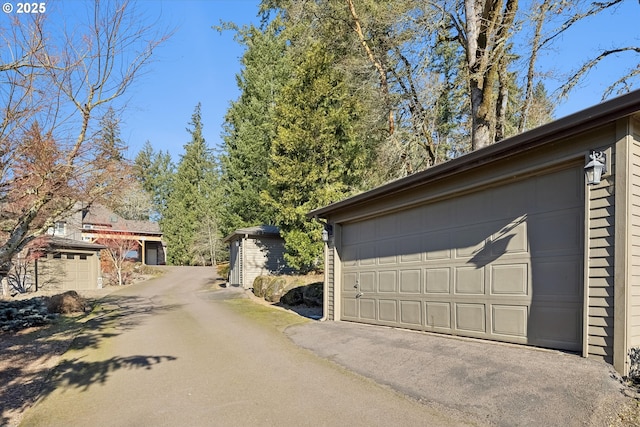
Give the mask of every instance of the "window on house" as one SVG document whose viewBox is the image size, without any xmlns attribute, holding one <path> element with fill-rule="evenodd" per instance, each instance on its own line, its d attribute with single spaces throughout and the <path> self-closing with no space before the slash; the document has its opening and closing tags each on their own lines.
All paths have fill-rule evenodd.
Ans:
<svg viewBox="0 0 640 427">
<path fill-rule="evenodd" d="M 55 222 L 54 235 L 59 236 L 64 236 L 66 233 L 66 222 L 62 221 Z"/>
</svg>

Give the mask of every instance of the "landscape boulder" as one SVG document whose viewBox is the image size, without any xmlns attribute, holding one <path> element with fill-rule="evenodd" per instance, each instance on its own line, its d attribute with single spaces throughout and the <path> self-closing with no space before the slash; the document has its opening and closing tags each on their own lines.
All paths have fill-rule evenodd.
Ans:
<svg viewBox="0 0 640 427">
<path fill-rule="evenodd" d="M 76 291 L 71 290 L 63 293 L 52 296 L 48 301 L 47 308 L 50 313 L 70 314 L 75 313 L 83 313 L 87 311 L 88 307 L 86 300 L 79 295 Z"/>
<path fill-rule="evenodd" d="M 310 307 L 323 307 L 323 299 L 324 285 L 321 281 L 303 286 L 303 303 Z"/>
</svg>

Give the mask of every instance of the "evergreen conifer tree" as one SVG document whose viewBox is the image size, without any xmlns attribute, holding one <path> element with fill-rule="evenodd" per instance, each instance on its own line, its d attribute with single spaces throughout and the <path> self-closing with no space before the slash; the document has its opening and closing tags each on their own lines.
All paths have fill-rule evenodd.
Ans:
<svg viewBox="0 0 640 427">
<path fill-rule="evenodd" d="M 184 146 L 185 151 L 178 164 L 171 187 L 166 210 L 161 221 L 161 226 L 168 245 L 167 261 L 175 265 L 191 265 L 201 263 L 194 255 L 194 247 L 203 218 L 203 212 L 207 211 L 214 194 L 217 181 L 217 171 L 214 157 L 211 150 L 207 145 L 202 133 L 201 105 L 197 104 L 190 123 L 191 127 L 187 129 L 191 136 L 191 141 Z"/>
</svg>

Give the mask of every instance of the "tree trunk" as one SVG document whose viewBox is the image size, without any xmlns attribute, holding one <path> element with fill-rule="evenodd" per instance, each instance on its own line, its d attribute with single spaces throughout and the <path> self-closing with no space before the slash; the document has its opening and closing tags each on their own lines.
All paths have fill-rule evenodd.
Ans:
<svg viewBox="0 0 640 427">
<path fill-rule="evenodd" d="M 502 109 L 497 105 L 499 96 L 496 92 L 500 91 L 500 76 L 503 72 L 505 76 L 508 62 L 505 58 L 506 44 L 510 29 L 513 24 L 518 5 L 518 0 L 508 0 L 504 6 L 502 0 L 464 0 L 464 4 L 466 19 L 464 35 L 460 35 L 459 39 L 465 49 L 467 62 L 472 116 L 472 150 L 480 149 L 493 143 L 496 139 L 496 113 Z"/>
</svg>

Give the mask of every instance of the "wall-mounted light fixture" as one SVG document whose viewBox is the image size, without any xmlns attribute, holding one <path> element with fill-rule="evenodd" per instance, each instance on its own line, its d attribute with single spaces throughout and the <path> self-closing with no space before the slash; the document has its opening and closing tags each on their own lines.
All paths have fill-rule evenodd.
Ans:
<svg viewBox="0 0 640 427">
<path fill-rule="evenodd" d="M 325 225 L 322 232 L 322 241 L 326 243 L 329 241 L 329 238 L 332 233 L 332 226 L 329 224 L 325 224 Z"/>
<path fill-rule="evenodd" d="M 586 164 L 584 168 L 587 184 L 588 185 L 595 185 L 600 183 L 603 174 L 607 172 L 606 161 L 606 155 L 604 151 L 592 150 L 589 155 L 590 161 Z"/>
</svg>

